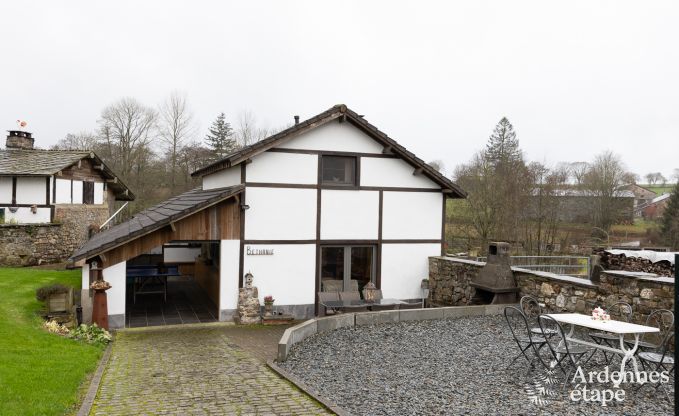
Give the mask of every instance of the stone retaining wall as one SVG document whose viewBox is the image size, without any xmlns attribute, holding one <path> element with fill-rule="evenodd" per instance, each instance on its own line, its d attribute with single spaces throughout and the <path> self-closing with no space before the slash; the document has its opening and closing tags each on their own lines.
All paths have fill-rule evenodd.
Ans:
<svg viewBox="0 0 679 416">
<path fill-rule="evenodd" d="M 574 312 L 589 313 L 589 304 L 596 304 L 603 307 L 616 301 L 621 300 L 629 303 L 633 306 L 634 322 L 642 323 L 651 311 L 657 309 L 674 309 L 674 279 L 665 277 L 651 277 L 641 274 L 616 271 L 608 271 L 601 273 L 599 283 L 594 283 L 587 279 L 563 276 L 545 272 L 539 272 L 513 267 L 514 276 L 520 289 L 520 296 L 533 295 L 552 312 Z M 429 300 L 432 305 L 467 305 L 475 294 L 475 289 L 468 284 L 474 278 L 485 263 L 449 257 L 429 257 L 429 284 L 430 288 Z"/>
<path fill-rule="evenodd" d="M 0 266 L 28 266 L 66 261 L 88 238 L 88 229 L 89 225 L 102 224 L 108 217 L 109 211 L 107 206 L 95 207 L 87 205 L 77 206 L 59 207 L 55 208 L 55 224 L 0 224 Z"/>
</svg>

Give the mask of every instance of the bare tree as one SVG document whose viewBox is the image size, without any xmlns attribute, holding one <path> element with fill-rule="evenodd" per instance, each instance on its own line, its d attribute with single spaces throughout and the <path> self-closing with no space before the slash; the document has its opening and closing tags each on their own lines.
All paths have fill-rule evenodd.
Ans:
<svg viewBox="0 0 679 416">
<path fill-rule="evenodd" d="M 236 137 L 238 142 L 241 147 L 245 147 L 255 143 L 263 139 L 272 134 L 271 130 L 267 128 L 258 126 L 256 117 L 250 110 L 240 111 L 237 119 L 236 128 Z"/>
<path fill-rule="evenodd" d="M 593 199 L 593 206 L 592 212 L 594 225 L 606 231 L 618 220 L 624 208 L 620 203 L 622 192 L 625 186 L 630 183 L 630 176 L 619 157 L 610 151 L 605 151 L 597 156 L 587 172 L 583 180 L 583 187 Z"/>
<path fill-rule="evenodd" d="M 466 199 L 468 209 L 454 213 L 467 216 L 481 241 L 481 248 L 485 248 L 491 236 L 495 235 L 499 226 L 497 213 L 501 206 L 495 195 L 493 176 L 493 167 L 489 160 L 485 158 L 484 151 L 476 154 L 469 163 L 457 167 L 454 176 L 457 183 L 469 193 Z"/>
<path fill-rule="evenodd" d="M 429 164 L 429 165 L 440 173 L 445 175 L 445 166 L 444 162 L 438 159 L 437 160 L 433 160 L 427 163 Z"/>
<path fill-rule="evenodd" d="M 126 97 L 108 106 L 103 110 L 99 121 L 100 129 L 100 138 L 108 149 L 111 163 L 117 172 L 125 179 L 129 178 L 138 162 L 145 157 L 148 152 L 148 147 L 151 143 L 153 130 L 157 116 L 155 110 L 142 104 L 133 98 Z"/>
<path fill-rule="evenodd" d="M 549 168 L 537 162 L 531 162 L 528 167 L 534 186 L 529 207 L 525 212 L 524 224 L 525 234 L 523 241 L 526 249 L 529 253 L 535 253 L 539 256 L 543 254 L 543 248 L 553 247 L 557 236 L 559 221 L 559 192 L 567 183 L 569 176 L 569 172 L 563 165 L 554 169 Z"/>
<path fill-rule="evenodd" d="M 590 168 L 589 163 L 585 162 L 573 162 L 569 164 L 569 169 L 570 177 L 574 180 L 575 185 L 580 186 L 582 185 L 585 176 Z"/>
<path fill-rule="evenodd" d="M 170 186 L 171 192 L 175 192 L 178 160 L 178 154 L 180 150 L 186 142 L 194 137 L 196 132 L 194 124 L 193 117 L 188 104 L 186 94 L 174 91 L 159 107 L 159 117 L 158 128 L 159 138 L 164 142 L 170 161 L 171 168 L 170 175 Z"/>
<path fill-rule="evenodd" d="M 93 150 L 97 147 L 98 141 L 96 134 L 88 131 L 83 131 L 73 134 L 69 133 L 62 139 L 50 148 L 56 150 Z"/>
</svg>

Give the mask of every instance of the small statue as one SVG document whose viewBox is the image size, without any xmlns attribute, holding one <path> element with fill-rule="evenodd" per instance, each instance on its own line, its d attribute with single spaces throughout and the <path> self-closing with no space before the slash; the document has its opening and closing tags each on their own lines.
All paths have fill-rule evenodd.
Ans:
<svg viewBox="0 0 679 416">
<path fill-rule="evenodd" d="M 244 276 L 245 281 L 244 286 L 246 288 L 252 288 L 253 279 L 253 275 L 249 272 Z"/>
</svg>

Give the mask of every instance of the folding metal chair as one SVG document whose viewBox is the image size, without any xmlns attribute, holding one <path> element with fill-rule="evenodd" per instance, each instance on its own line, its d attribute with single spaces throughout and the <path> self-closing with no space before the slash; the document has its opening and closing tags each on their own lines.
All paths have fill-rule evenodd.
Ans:
<svg viewBox="0 0 679 416">
<path fill-rule="evenodd" d="M 556 332 L 556 336 L 545 337 L 547 346 L 551 356 L 548 362 L 538 354 L 538 358 L 545 368 L 552 369 L 558 367 L 565 374 L 565 381 L 564 388 L 568 380 L 570 375 L 580 364 L 584 364 L 582 361 L 588 351 L 584 346 L 568 343 L 564 330 L 558 321 L 547 315 L 540 315 L 538 321 L 543 332 L 543 334 L 547 333 Z"/>
<path fill-rule="evenodd" d="M 543 335 L 542 330 L 539 325 L 538 318 L 542 313 L 541 307 L 538 301 L 534 296 L 526 295 L 521 298 L 520 303 L 521 310 L 526 318 L 529 324 L 530 331 L 534 334 L 539 335 Z M 548 333 L 545 335 L 552 336 L 557 333 Z"/>
<path fill-rule="evenodd" d="M 675 364 L 674 353 L 670 350 L 671 345 L 671 341 L 674 337 L 674 331 L 670 331 L 665 334 L 664 339 L 658 347 L 652 350 L 639 352 L 637 355 L 643 367 L 644 371 L 649 371 L 660 372 L 665 371 L 669 374 L 674 374 Z M 656 390 L 661 387 L 671 401 L 669 393 L 662 382 L 658 382 L 655 386 Z M 639 390 L 648 383 L 642 383 L 637 390 Z"/>
<path fill-rule="evenodd" d="M 504 310 L 504 315 L 514 340 L 519 348 L 520 353 L 516 355 L 505 369 L 506 370 L 510 368 L 522 355 L 532 367 L 534 359 L 529 358 L 535 353 L 537 356 L 539 350 L 547 343 L 545 339 L 542 335 L 533 334 L 529 328 L 528 322 L 525 315 L 519 308 L 512 306 L 507 306 Z"/>
<path fill-rule="evenodd" d="M 645 325 L 658 328 L 660 332 L 658 333 L 648 333 L 642 334 L 638 344 L 639 348 L 637 353 L 644 351 L 654 351 L 658 349 L 669 333 L 674 331 L 674 314 L 671 310 L 663 309 L 653 311 L 647 318 Z M 635 342 L 632 340 L 625 340 L 626 344 L 633 346 Z"/>
</svg>

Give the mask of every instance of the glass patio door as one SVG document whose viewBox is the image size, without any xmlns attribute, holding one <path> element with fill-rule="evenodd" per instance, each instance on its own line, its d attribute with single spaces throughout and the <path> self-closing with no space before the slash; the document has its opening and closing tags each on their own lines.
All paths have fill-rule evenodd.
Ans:
<svg viewBox="0 0 679 416">
<path fill-rule="evenodd" d="M 320 264 L 321 291 L 362 291 L 363 287 L 369 282 L 374 282 L 375 273 L 374 246 L 322 246 Z"/>
</svg>

